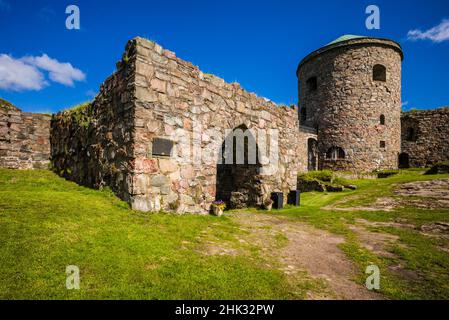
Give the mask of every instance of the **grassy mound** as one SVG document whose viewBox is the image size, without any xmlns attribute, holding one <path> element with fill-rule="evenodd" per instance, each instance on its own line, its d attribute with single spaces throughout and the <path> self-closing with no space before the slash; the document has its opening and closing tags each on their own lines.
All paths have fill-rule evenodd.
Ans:
<svg viewBox="0 0 449 320">
<path fill-rule="evenodd" d="M 298 189 L 302 192 L 307 192 L 314 191 L 323 192 L 327 190 L 330 191 L 336 191 L 349 183 L 346 179 L 336 176 L 332 171 L 326 170 L 320 171 L 312 171 L 304 173 L 298 175 Z"/>
<path fill-rule="evenodd" d="M 18 111 L 19 109 L 11 103 L 1 98 L 0 99 L 0 109 L 2 109 L 7 111 L 14 110 Z"/>
</svg>

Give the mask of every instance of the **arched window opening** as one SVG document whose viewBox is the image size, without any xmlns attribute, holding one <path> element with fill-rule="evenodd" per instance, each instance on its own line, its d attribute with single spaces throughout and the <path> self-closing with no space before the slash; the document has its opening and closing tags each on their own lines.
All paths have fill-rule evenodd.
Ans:
<svg viewBox="0 0 449 320">
<path fill-rule="evenodd" d="M 329 148 L 327 152 L 326 153 L 326 158 L 332 160 L 340 160 L 345 159 L 345 151 L 340 147 L 332 146 L 334 147 Z"/>
<path fill-rule="evenodd" d="M 308 171 L 313 171 L 317 170 L 317 166 L 318 156 L 317 158 L 318 150 L 318 145 L 317 140 L 313 138 L 309 138 L 308 141 Z"/>
<path fill-rule="evenodd" d="M 317 90 L 318 86 L 317 77 L 314 77 L 316 76 L 310 78 L 306 81 L 308 92 L 313 92 Z"/>
<path fill-rule="evenodd" d="M 300 112 L 300 122 L 302 123 L 306 122 L 307 118 L 307 109 L 305 107 L 301 107 Z"/>
<path fill-rule="evenodd" d="M 386 147 L 386 142 L 384 141 L 380 141 L 380 148 L 385 149 Z"/>
<path fill-rule="evenodd" d="M 375 81 L 379 81 L 386 82 L 386 67 L 382 65 L 378 64 L 373 67 L 373 80 Z"/>
<path fill-rule="evenodd" d="M 380 123 L 381 125 L 385 125 L 385 115 L 382 114 L 380 117 Z"/>
<path fill-rule="evenodd" d="M 416 141 L 416 133 L 414 128 L 410 127 L 407 129 L 406 136 L 406 140 L 409 141 Z"/>
</svg>

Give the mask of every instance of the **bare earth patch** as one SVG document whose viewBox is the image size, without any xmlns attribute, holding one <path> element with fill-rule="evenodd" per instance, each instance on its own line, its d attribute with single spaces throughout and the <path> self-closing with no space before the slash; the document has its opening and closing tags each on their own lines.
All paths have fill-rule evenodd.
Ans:
<svg viewBox="0 0 449 320">
<path fill-rule="evenodd" d="M 423 235 L 436 238 L 442 238 L 449 239 L 449 222 L 438 221 L 431 223 L 422 225 L 420 228 L 420 231 Z"/>
<path fill-rule="evenodd" d="M 350 226 L 350 229 L 355 232 L 361 245 L 367 249 L 380 256 L 391 258 L 398 258 L 396 255 L 388 250 L 392 244 L 399 245 L 399 237 L 388 233 L 380 232 L 375 232 L 368 230 L 365 226 L 384 226 L 400 228 L 413 228 L 416 226 L 408 224 L 395 222 L 372 222 L 361 219 L 356 220 L 362 225 Z M 417 272 L 406 268 L 402 261 L 398 260 L 396 264 L 388 266 L 389 270 L 398 277 L 410 281 L 416 281 L 420 278 Z M 405 246 L 404 244 L 400 244 L 401 246 Z"/>
<path fill-rule="evenodd" d="M 357 225 L 353 225 L 349 227 L 352 231 L 356 233 L 361 245 L 367 249 L 381 256 L 388 257 L 395 257 L 395 255 L 388 251 L 388 247 L 399 240 L 399 237 L 391 234 L 378 232 L 373 232 L 369 230 L 364 227 Z"/>
<path fill-rule="evenodd" d="M 406 201 L 415 206 L 421 208 L 430 208 L 428 209 L 440 208 L 449 209 L 449 179 L 437 179 L 439 180 L 424 181 L 420 181 L 399 185 L 396 189 L 394 194 L 405 197 L 418 197 L 421 199 L 412 199 Z"/>
<path fill-rule="evenodd" d="M 285 273 L 293 281 L 305 276 L 325 282 L 327 289 L 320 290 L 310 290 L 307 295 L 309 299 L 384 299 L 380 293 L 367 290 L 364 286 L 354 282 L 358 270 L 339 248 L 339 244 L 344 243 L 344 238 L 313 227 L 303 222 L 295 221 L 286 217 L 268 214 L 242 212 L 231 215 L 241 226 L 241 230 L 246 231 L 238 236 L 237 242 L 227 241 L 218 241 L 207 237 L 207 230 L 202 242 L 201 252 L 206 255 L 236 255 L 243 254 L 246 249 L 245 245 L 255 245 L 261 249 L 263 256 L 267 257 L 274 263 L 266 264 L 267 268 L 276 268 Z M 393 246 L 401 245 L 398 236 L 373 230 L 378 227 L 388 227 L 414 229 L 429 237 L 449 238 L 449 223 L 443 221 L 439 222 L 434 222 L 417 227 L 406 220 L 399 218 L 393 221 L 375 222 L 362 219 L 356 219 L 355 224 L 348 227 L 357 235 L 360 245 L 379 256 L 393 258 L 396 263 L 389 266 L 390 271 L 397 276 L 410 281 L 415 281 L 420 278 L 419 274 L 405 268 L 401 260 L 390 251 Z M 356 207 L 341 207 L 350 197 L 345 198 L 334 204 L 323 208 L 327 210 L 344 211 L 393 211 L 396 207 L 413 206 L 430 209 L 439 208 L 449 208 L 449 178 L 430 181 L 422 181 L 397 185 L 394 192 L 396 197 L 380 197 L 373 204 Z M 449 251 L 446 247 L 441 246 L 440 250 Z"/>
<path fill-rule="evenodd" d="M 384 197 L 382 198 L 378 198 L 374 204 L 368 206 L 348 207 L 338 207 L 338 205 L 343 204 L 348 199 L 344 199 L 331 205 L 321 208 L 325 210 L 338 211 L 387 211 L 387 212 L 391 211 L 398 206 L 398 201 L 392 198 L 388 197 Z"/>
<path fill-rule="evenodd" d="M 255 242 L 267 254 L 277 258 L 281 263 L 281 268 L 288 276 L 304 270 L 313 277 L 325 281 L 329 288 L 329 292 L 318 294 L 311 292 L 308 298 L 315 299 L 383 299 L 382 295 L 371 291 L 353 281 L 356 275 L 356 268 L 337 246 L 344 242 L 343 238 L 315 228 L 301 222 L 292 221 L 288 218 L 266 214 L 239 213 L 234 216 L 243 226 L 251 230 L 249 234 L 250 240 Z M 283 234 L 288 242 L 285 246 L 277 246 L 272 240 L 277 234 Z"/>
<path fill-rule="evenodd" d="M 385 227 L 404 228 L 415 229 L 415 225 L 410 223 L 409 224 L 407 220 L 404 219 L 398 218 L 393 221 L 371 221 L 363 219 L 356 219 L 355 221 L 359 224 L 370 227 Z"/>
</svg>

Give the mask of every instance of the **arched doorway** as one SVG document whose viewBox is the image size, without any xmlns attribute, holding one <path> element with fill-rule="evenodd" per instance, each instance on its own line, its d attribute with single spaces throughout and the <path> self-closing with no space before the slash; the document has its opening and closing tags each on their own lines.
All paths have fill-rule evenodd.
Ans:
<svg viewBox="0 0 449 320">
<path fill-rule="evenodd" d="M 245 125 L 241 125 L 233 130 L 224 140 L 222 146 L 222 155 L 221 160 L 217 165 L 216 200 L 223 200 L 229 208 L 234 209 L 256 206 L 261 204 L 262 192 L 260 177 L 259 173 L 261 165 L 260 164 L 257 144 L 255 138 Z"/>
<path fill-rule="evenodd" d="M 308 140 L 308 171 L 313 171 L 317 170 L 317 157 L 318 151 L 317 146 L 318 144 L 316 139 L 310 138 Z"/>
<path fill-rule="evenodd" d="M 399 154 L 399 168 L 403 169 L 410 168 L 410 164 L 409 155 L 408 153 L 403 153 Z"/>
</svg>

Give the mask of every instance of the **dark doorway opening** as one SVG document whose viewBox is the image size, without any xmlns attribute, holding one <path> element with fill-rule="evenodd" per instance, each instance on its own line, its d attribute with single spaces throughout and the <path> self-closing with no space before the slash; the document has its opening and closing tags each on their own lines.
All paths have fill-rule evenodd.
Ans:
<svg viewBox="0 0 449 320">
<path fill-rule="evenodd" d="M 332 146 L 334 147 L 329 148 L 327 152 L 326 153 L 326 159 L 335 160 L 341 160 L 345 159 L 345 152 L 342 148 L 337 146 Z"/>
<path fill-rule="evenodd" d="M 316 139 L 310 138 L 308 140 L 308 171 L 313 171 L 317 170 L 317 163 L 318 147 L 317 149 L 318 144 Z"/>
<path fill-rule="evenodd" d="M 221 161 L 217 164 L 216 200 L 222 200 L 227 204 L 228 208 L 235 209 L 258 206 L 262 201 L 262 190 L 260 176 L 260 171 L 259 152 L 255 137 L 245 125 L 241 125 L 233 130 L 233 132 L 226 137 L 222 145 L 222 152 Z"/>
<path fill-rule="evenodd" d="M 410 168 L 410 162 L 409 155 L 406 153 L 403 153 L 399 154 L 399 168 L 403 169 Z"/>
<path fill-rule="evenodd" d="M 304 124 L 306 122 L 307 118 L 307 111 L 305 107 L 301 107 L 300 112 L 300 124 Z"/>
</svg>

